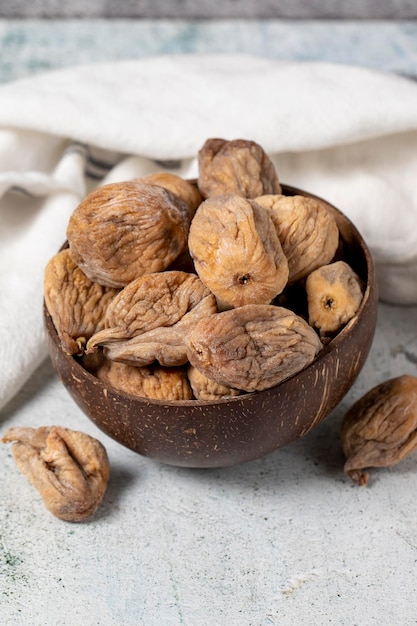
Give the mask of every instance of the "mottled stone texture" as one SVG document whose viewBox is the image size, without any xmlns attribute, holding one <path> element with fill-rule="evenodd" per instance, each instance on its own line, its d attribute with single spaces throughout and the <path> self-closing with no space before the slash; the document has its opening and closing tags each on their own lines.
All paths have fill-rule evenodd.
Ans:
<svg viewBox="0 0 417 626">
<path fill-rule="evenodd" d="M 195 20 L 178 19 L 95 19 L 0 19 L 0 83 L 37 73 L 87 62 L 110 62 L 124 58 L 141 58 L 163 54 L 191 53 L 195 54 L 238 53 L 257 55 L 289 61 L 318 61 L 356 65 L 413 76 L 417 76 L 417 20 L 304 20 L 264 19 L 260 20 L 230 19 Z"/>
<path fill-rule="evenodd" d="M 29 17 L 63 17 L 73 17 L 88 18 L 95 17 L 122 18 L 126 17 L 149 18 L 169 17 L 202 18 L 231 17 L 256 18 L 364 18 L 376 19 L 381 18 L 413 19 L 417 17 L 417 3 L 413 0 L 350 0 L 343 2 L 336 0 L 274 0 L 212 0 L 206 3 L 199 0 L 125 0 L 121 3 L 110 0 L 74 0 L 70 3 L 64 3 L 60 0 L 33 0 L 29 3 L 25 0 L 0 0 L 0 17 L 22 18 Z"/>
</svg>

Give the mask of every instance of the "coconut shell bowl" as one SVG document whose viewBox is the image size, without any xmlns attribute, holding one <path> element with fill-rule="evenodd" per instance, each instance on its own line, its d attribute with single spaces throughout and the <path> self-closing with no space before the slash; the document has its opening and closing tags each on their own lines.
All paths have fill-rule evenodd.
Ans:
<svg viewBox="0 0 417 626">
<path fill-rule="evenodd" d="M 268 454 L 305 435 L 331 413 L 353 385 L 368 355 L 374 336 L 377 314 L 377 294 L 373 265 L 367 245 L 355 227 L 344 214 L 326 202 L 327 208 L 333 213 L 339 227 L 343 256 L 363 281 L 365 288 L 363 298 L 357 314 L 320 351 L 312 362 L 297 373 L 268 389 L 216 401 L 189 400 L 183 401 L 164 401 L 135 397 L 107 386 L 81 365 L 80 360 L 63 352 L 50 315 L 44 306 L 44 319 L 50 356 L 60 379 L 76 403 L 90 420 L 102 431 L 128 449 L 162 463 L 193 468 L 213 468 L 231 466 L 256 459 Z M 283 186 L 284 195 L 312 195 L 298 189 Z"/>
</svg>

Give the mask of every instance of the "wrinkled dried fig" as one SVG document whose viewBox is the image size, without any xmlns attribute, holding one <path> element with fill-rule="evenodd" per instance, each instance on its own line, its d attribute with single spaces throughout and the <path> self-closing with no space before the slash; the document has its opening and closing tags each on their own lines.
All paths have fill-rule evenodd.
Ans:
<svg viewBox="0 0 417 626">
<path fill-rule="evenodd" d="M 215 295 L 220 301 L 231 307 L 252 303 L 269 303 L 285 287 L 288 277 L 288 265 L 268 211 L 252 201 L 236 195 L 223 195 L 207 199 L 199 207 L 191 223 L 189 235 L 189 248 L 196 270 L 202 281 Z"/>
<path fill-rule="evenodd" d="M 202 197 L 196 185 L 174 174 L 166 172 L 156 172 L 140 178 L 140 181 L 147 184 L 158 185 L 168 190 L 185 202 L 185 203 L 189 209 L 189 217 L 191 219 L 200 203 L 202 202 Z"/>
<path fill-rule="evenodd" d="M 181 319 L 211 292 L 204 286 L 197 275 L 179 271 L 166 271 L 166 272 L 147 274 L 133 281 L 122 290 L 107 309 L 105 321 L 106 329 L 91 341 L 89 345 L 94 345 L 98 339 L 112 340 L 127 339 L 150 330 L 164 326 L 171 326 Z"/>
<path fill-rule="evenodd" d="M 366 485 L 370 474 L 364 469 L 371 467 L 385 467 L 398 463 L 417 447 L 417 377 L 404 375 L 386 381 L 374 387 L 357 401 L 353 405 L 344 416 L 341 426 L 341 439 L 343 450 L 347 459 L 344 468 L 345 473 L 358 485 Z"/>
<path fill-rule="evenodd" d="M 198 185 L 201 195 L 205 198 L 213 196 L 231 193 L 246 198 L 254 198 L 261 195 L 281 193 L 281 188 L 275 168 L 269 157 L 260 145 L 253 141 L 238 139 L 230 141 L 222 139 L 213 138 L 207 140 L 198 153 L 198 164 L 199 168 Z"/>
<path fill-rule="evenodd" d="M 213 380 L 208 378 L 194 366 L 189 365 L 187 372 L 189 381 L 195 398 L 198 400 L 218 400 L 222 398 L 226 398 L 235 397 L 242 394 L 241 390 L 236 389 L 220 384 Z"/>
<path fill-rule="evenodd" d="M 361 279 L 345 261 L 339 261 L 323 266 L 311 273 L 306 279 L 306 289 L 308 304 L 309 323 L 320 331 L 321 335 L 337 332 L 351 319 L 356 315 L 363 297 L 363 285 Z"/>
<path fill-rule="evenodd" d="M 250 392 L 270 388 L 300 370 L 314 359 L 322 345 L 316 333 L 304 320 L 289 310 L 271 305 L 259 305 L 251 304 L 215 314 L 198 322 L 188 337 L 188 356 L 190 363 L 207 377 L 214 380 L 220 384 Z"/>
<path fill-rule="evenodd" d="M 139 397 L 172 401 L 190 400 L 193 396 L 192 391 L 184 368 L 165 368 L 158 365 L 154 365 L 146 367 L 136 367 L 108 360 L 97 372 L 98 378 L 104 383 L 111 386 L 120 391 Z"/>
<path fill-rule="evenodd" d="M 335 218 L 326 208 L 325 203 L 317 199 L 301 196 L 263 195 L 265 196 L 256 198 L 256 202 L 269 210 L 277 232 L 284 253 L 288 260 L 289 272 L 288 282 L 291 284 L 303 278 L 319 267 L 332 261 L 338 247 L 339 237 L 339 231 Z"/>
<path fill-rule="evenodd" d="M 70 252 L 74 261 L 92 281 L 112 287 L 123 287 L 141 275 L 164 270 L 186 249 L 189 223 L 188 207 L 182 200 L 160 186 L 144 184 L 136 180 L 104 185 L 91 192 L 72 213 L 67 228 L 67 237 L 70 247 Z"/>
<path fill-rule="evenodd" d="M 195 323 L 202 317 L 213 314 L 217 309 L 215 297 L 196 275 L 178 271 L 169 271 L 161 273 L 149 274 L 134 280 L 118 294 L 107 311 L 105 321 L 106 328 L 92 336 L 87 345 L 87 351 L 92 351 L 98 346 L 103 346 L 106 356 L 110 359 L 137 366 L 145 366 L 156 360 L 162 365 L 170 367 L 184 364 L 187 360 L 184 336 Z"/>
<path fill-rule="evenodd" d="M 84 433 L 57 426 L 36 428 L 20 427 L 10 428 L 1 440 L 6 443 L 15 442 L 12 447 L 12 453 L 17 466 L 39 492 L 47 509 L 54 515 L 62 520 L 75 522 L 84 520 L 93 514 L 102 500 L 108 484 L 110 469 L 106 450 L 98 440 Z"/>
<path fill-rule="evenodd" d="M 156 361 L 166 367 L 175 367 L 187 363 L 187 345 L 186 338 L 190 331 L 199 320 L 216 312 L 217 308 L 215 297 L 211 294 L 206 296 L 178 321 L 171 326 L 163 326 L 150 330 L 126 340 L 103 342 L 104 352 L 109 359 L 137 366 L 144 366 Z"/>
<path fill-rule="evenodd" d="M 55 255 L 49 261 L 46 266 L 44 276 L 44 295 L 46 307 L 51 316 L 62 346 L 62 350 L 68 354 L 81 354 L 89 338 L 104 327 L 104 316 L 108 306 L 118 292 L 116 288 L 104 287 L 90 280 L 74 262 L 69 254 L 69 250 L 65 249 Z"/>
<path fill-rule="evenodd" d="M 101 342 L 104 352 L 107 359 L 138 367 L 143 367 L 156 361 L 161 365 L 165 367 L 175 367 L 183 365 L 187 362 L 186 346 L 182 334 L 177 331 L 177 324 L 172 325 L 174 326 L 157 328 L 125 340 L 120 340 L 113 342 L 110 340 Z"/>
</svg>

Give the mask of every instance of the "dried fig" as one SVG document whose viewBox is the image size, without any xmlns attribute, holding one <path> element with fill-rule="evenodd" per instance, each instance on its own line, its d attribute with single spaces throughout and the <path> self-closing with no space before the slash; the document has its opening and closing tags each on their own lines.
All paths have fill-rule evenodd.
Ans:
<svg viewBox="0 0 417 626">
<path fill-rule="evenodd" d="M 339 237 L 339 230 L 335 219 L 323 202 L 318 199 L 301 196 L 266 195 L 256 198 L 256 202 L 270 211 L 284 254 L 288 260 L 289 272 L 288 282 L 291 284 L 303 278 L 319 267 L 332 261 L 338 247 Z"/>
<path fill-rule="evenodd" d="M 10 428 L 1 440 L 6 443 L 15 442 L 12 447 L 12 453 L 17 466 L 39 492 L 48 510 L 57 517 L 66 521 L 82 521 L 93 514 L 102 500 L 108 484 L 110 469 L 106 450 L 98 440 L 84 433 L 57 426 L 36 428 L 20 427 Z"/>
<path fill-rule="evenodd" d="M 287 309 L 270 305 L 262 305 L 250 304 L 213 315 L 198 322 L 188 337 L 188 348 L 187 352 L 190 363 L 207 377 L 223 385 L 250 392 L 270 388 L 300 370 L 314 359 L 322 345 L 315 331 L 301 318 Z"/>
<path fill-rule="evenodd" d="M 356 315 L 363 298 L 363 283 L 359 277 L 345 261 L 339 261 L 323 266 L 311 273 L 306 279 L 306 289 L 308 304 L 309 323 L 320 331 L 321 335 L 337 332 L 351 319 Z"/>
<path fill-rule="evenodd" d="M 104 287 L 90 280 L 74 262 L 71 257 L 68 249 L 64 249 L 52 257 L 46 266 L 44 276 L 44 295 L 46 307 L 51 316 L 61 343 L 62 350 L 68 354 L 81 354 L 89 338 L 104 327 L 104 316 L 108 306 L 118 292 L 116 288 Z"/>
<path fill-rule="evenodd" d="M 170 367 L 184 364 L 187 360 L 184 336 L 195 323 L 202 317 L 213 314 L 217 309 L 215 297 L 196 275 L 178 271 L 168 271 L 143 276 L 133 281 L 120 292 L 108 309 L 105 320 L 105 329 L 95 334 L 87 343 L 87 351 L 92 351 L 98 346 L 104 347 L 106 356 L 110 359 L 138 366 L 148 365 L 156 359 L 162 365 Z"/>
<path fill-rule="evenodd" d="M 417 377 L 407 375 L 403 375 L 388 380 L 374 387 L 358 400 L 353 405 L 346 413 L 341 424 L 341 442 L 347 460 L 344 466 L 345 473 L 356 483 L 360 485 L 366 485 L 369 478 L 369 473 L 363 469 L 371 467 L 385 467 L 398 463 L 417 447 Z"/>
<path fill-rule="evenodd" d="M 251 200 L 228 194 L 207 199 L 199 207 L 191 223 L 189 235 L 189 248 L 196 270 L 202 281 L 215 295 L 220 301 L 231 307 L 252 303 L 269 303 L 285 287 L 288 277 L 288 263 L 284 254 L 268 211 Z"/>
<path fill-rule="evenodd" d="M 180 320 L 171 326 L 166 327 L 162 326 L 148 331 L 128 339 L 115 342 L 109 341 L 107 343 L 103 342 L 104 352 L 108 359 L 136 366 L 144 366 L 157 361 L 165 367 L 175 367 L 187 363 L 187 348 L 186 337 L 195 324 L 202 318 L 212 314 L 217 310 L 214 295 L 207 296 Z"/>
<path fill-rule="evenodd" d="M 190 400 L 193 396 L 192 391 L 184 368 L 165 368 L 158 365 L 154 365 L 146 367 L 136 367 L 108 360 L 97 372 L 98 378 L 104 383 L 111 386 L 120 391 L 139 397 L 172 401 Z"/>
<path fill-rule="evenodd" d="M 188 370 L 188 378 L 194 395 L 197 400 L 218 400 L 222 398 L 226 398 L 235 397 L 242 394 L 241 390 L 231 388 L 220 384 L 213 380 L 208 378 L 194 366 L 189 365 Z"/>
<path fill-rule="evenodd" d="M 178 197 L 160 186 L 144 184 L 138 181 L 127 181 L 102 186 L 90 193 L 73 212 L 68 223 L 67 234 L 71 255 L 74 261 L 92 281 L 112 287 L 123 287 L 136 278 L 145 274 L 164 270 L 185 250 L 187 243 L 189 220 L 189 211 L 187 205 Z"/>
<path fill-rule="evenodd" d="M 200 203 L 202 202 L 202 197 L 196 185 L 174 174 L 162 171 L 147 175 L 139 179 L 139 181 L 147 184 L 158 185 L 168 190 L 185 202 L 185 203 L 189 209 L 189 217 L 191 219 Z"/>
<path fill-rule="evenodd" d="M 238 139 L 229 141 L 222 139 L 213 138 L 207 140 L 198 153 L 198 165 L 199 169 L 198 186 L 203 198 L 230 193 L 246 198 L 254 198 L 261 195 L 281 193 L 281 188 L 275 167 L 269 157 L 260 145 L 253 141 Z"/>
</svg>

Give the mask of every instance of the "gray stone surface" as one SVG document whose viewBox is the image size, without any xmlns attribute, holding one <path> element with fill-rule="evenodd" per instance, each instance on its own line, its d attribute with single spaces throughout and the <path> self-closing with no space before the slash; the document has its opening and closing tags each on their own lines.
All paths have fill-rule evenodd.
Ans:
<svg viewBox="0 0 417 626">
<path fill-rule="evenodd" d="M 69 3 L 57 0 L 0 0 L 0 17 L 81 17 L 85 18 L 100 17 L 120 18 L 133 17 L 213 18 L 220 17 L 271 18 L 384 18 L 411 19 L 417 17 L 417 3 L 413 0 L 352 0 L 341 2 L 337 0 L 275 0 L 212 0 L 206 3 L 199 0 L 126 0 L 119 2 L 112 0 L 73 0 Z"/>
<path fill-rule="evenodd" d="M 81 63 L 109 61 L 125 58 L 140 58 L 162 54 L 189 53 L 238 53 L 255 54 L 284 60 L 328 62 L 359 65 L 381 70 L 413 75 L 417 74 L 417 21 L 374 21 L 266 20 L 239 20 L 201 21 L 171 20 L 0 20 L 0 82 L 44 71 Z"/>
</svg>

